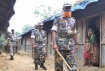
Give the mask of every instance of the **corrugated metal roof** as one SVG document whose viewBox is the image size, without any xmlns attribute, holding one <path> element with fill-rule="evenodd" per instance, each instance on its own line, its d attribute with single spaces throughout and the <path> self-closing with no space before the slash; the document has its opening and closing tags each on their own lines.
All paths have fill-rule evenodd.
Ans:
<svg viewBox="0 0 105 71">
<path fill-rule="evenodd" d="M 99 1 L 97 0 L 84 0 L 82 3 L 78 4 L 77 5 L 72 7 L 71 10 L 73 12 L 81 9 L 85 9 L 88 4 Z M 55 15 L 45 20 L 44 21 L 44 22 L 48 21 L 53 20 L 57 17 L 62 16 L 63 12 L 60 13 Z"/>
</svg>

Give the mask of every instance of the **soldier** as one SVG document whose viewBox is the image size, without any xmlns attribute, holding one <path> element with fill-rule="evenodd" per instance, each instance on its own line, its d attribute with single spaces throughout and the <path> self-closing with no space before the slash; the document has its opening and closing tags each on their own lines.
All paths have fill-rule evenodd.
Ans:
<svg viewBox="0 0 105 71">
<path fill-rule="evenodd" d="M 6 58 L 8 53 L 9 52 L 11 51 L 9 51 L 10 47 L 10 43 L 11 45 L 9 38 L 6 38 L 6 42 L 1 43 L 5 46 Z"/>
<path fill-rule="evenodd" d="M 14 29 L 11 30 L 12 33 L 9 34 L 10 46 L 10 60 L 13 60 L 14 59 L 13 55 L 14 57 L 14 49 L 18 44 L 15 43 L 18 42 L 17 39 Z"/>
<path fill-rule="evenodd" d="M 34 29 L 32 32 L 31 37 L 33 39 L 32 42 L 32 46 L 34 49 L 34 55 L 35 53 L 34 57 L 35 65 L 35 70 L 38 70 L 38 64 L 40 64 L 40 67 L 44 69 L 45 71 L 47 69 L 44 65 L 46 57 L 46 51 L 45 47 L 46 43 L 46 37 L 45 32 L 46 31 L 42 30 L 43 26 L 43 23 L 42 22 L 38 24 L 38 29 Z"/>
<path fill-rule="evenodd" d="M 63 12 L 64 12 L 63 16 L 59 17 L 54 20 L 52 30 L 51 28 L 52 33 L 52 37 L 53 47 L 54 50 L 59 50 L 59 51 L 65 59 L 70 67 L 72 68 L 72 71 L 77 71 L 76 67 L 75 58 L 73 52 L 74 54 L 74 44 L 76 48 L 77 51 L 78 47 L 77 36 L 77 32 L 75 26 L 75 20 L 72 16 L 71 18 L 71 11 L 70 13 L 71 5 L 72 4 L 66 3 L 63 5 Z M 59 56 L 57 52 L 55 52 L 55 71 L 63 71 L 63 61 L 60 56 Z"/>
<path fill-rule="evenodd" d="M 35 24 L 34 28 L 31 30 L 34 31 L 38 29 L 38 24 Z M 34 48 L 32 48 L 32 59 L 34 56 Z M 33 39 L 32 37 L 31 42 Z M 35 64 L 35 61 L 34 62 Z"/>
</svg>

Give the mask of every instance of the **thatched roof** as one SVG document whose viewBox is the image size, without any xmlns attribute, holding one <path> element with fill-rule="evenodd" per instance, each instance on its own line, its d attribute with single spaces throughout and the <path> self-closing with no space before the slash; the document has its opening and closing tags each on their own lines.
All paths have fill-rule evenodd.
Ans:
<svg viewBox="0 0 105 71">
<path fill-rule="evenodd" d="M 10 19 L 15 13 L 13 8 L 16 1 L 17 0 L 0 0 L 0 31 L 7 31 L 7 29 L 9 26 L 9 21 Z"/>
</svg>

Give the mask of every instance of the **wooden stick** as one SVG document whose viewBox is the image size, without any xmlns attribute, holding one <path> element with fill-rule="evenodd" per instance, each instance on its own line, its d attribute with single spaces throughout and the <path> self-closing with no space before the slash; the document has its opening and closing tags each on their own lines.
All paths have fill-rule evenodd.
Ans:
<svg viewBox="0 0 105 71">
<path fill-rule="evenodd" d="M 72 70 L 72 68 L 71 68 L 63 57 L 58 50 L 56 50 L 57 52 L 63 60 L 69 69 Z"/>
</svg>

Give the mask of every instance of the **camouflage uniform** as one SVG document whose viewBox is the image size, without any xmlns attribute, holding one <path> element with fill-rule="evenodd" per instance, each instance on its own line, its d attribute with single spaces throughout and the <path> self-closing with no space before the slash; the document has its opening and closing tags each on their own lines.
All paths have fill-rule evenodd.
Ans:
<svg viewBox="0 0 105 71">
<path fill-rule="evenodd" d="M 73 35 L 77 33 L 76 29 L 74 28 L 75 24 L 75 19 L 73 17 L 67 18 L 66 18 L 62 16 L 60 17 L 58 17 L 58 18 L 54 20 L 52 29 L 50 30 L 58 32 L 57 33 L 56 41 L 58 48 L 58 49 L 67 62 L 70 66 L 70 67 L 74 69 L 71 71 L 76 71 L 76 66 L 75 59 L 73 54 L 74 50 L 74 46 L 75 42 L 74 43 Z M 63 60 L 62 59 L 56 51 L 55 53 L 55 71 L 63 71 Z"/>
<path fill-rule="evenodd" d="M 14 48 L 16 47 L 17 37 L 16 39 L 16 34 L 11 34 L 9 35 L 10 45 L 10 54 L 11 58 L 9 59 L 15 59 L 13 58 L 14 54 Z"/>
<path fill-rule="evenodd" d="M 38 24 L 35 24 L 33 31 L 32 29 L 32 35 L 38 28 Z M 34 48 L 32 48 L 32 59 L 34 56 Z M 35 61 L 34 62 L 35 64 Z"/>
<path fill-rule="evenodd" d="M 35 29 L 32 31 L 31 38 L 34 38 L 35 40 L 35 46 L 36 44 L 34 51 L 34 59 L 35 63 L 40 64 L 41 64 L 45 63 L 46 57 L 46 53 L 45 44 L 46 38 L 45 31 L 43 30 L 39 31 L 39 29 Z"/>
</svg>

